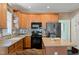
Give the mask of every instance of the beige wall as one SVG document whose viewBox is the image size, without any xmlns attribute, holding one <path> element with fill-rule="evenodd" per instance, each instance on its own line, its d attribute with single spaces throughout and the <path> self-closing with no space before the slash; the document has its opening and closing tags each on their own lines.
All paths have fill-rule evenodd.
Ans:
<svg viewBox="0 0 79 59">
<path fill-rule="evenodd" d="M 70 20 L 71 18 L 71 13 L 69 12 L 70 13 L 63 12 L 65 13 L 59 13 L 59 20 L 63 20 L 61 19 L 66 20 Z"/>
</svg>

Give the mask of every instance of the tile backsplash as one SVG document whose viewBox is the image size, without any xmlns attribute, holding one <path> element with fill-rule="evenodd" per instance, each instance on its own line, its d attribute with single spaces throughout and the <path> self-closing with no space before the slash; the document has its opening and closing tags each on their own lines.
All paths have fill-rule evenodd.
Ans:
<svg viewBox="0 0 79 59">
<path fill-rule="evenodd" d="M 8 35 L 7 30 L 8 29 L 3 29 L 2 32 L 3 37 L 4 36 Z"/>
<path fill-rule="evenodd" d="M 28 29 L 20 29 L 19 32 L 21 34 L 26 34 L 28 31 Z"/>
<path fill-rule="evenodd" d="M 5 39 L 10 39 L 11 38 L 11 34 L 7 33 L 7 29 L 0 29 L 0 40 Z"/>
</svg>

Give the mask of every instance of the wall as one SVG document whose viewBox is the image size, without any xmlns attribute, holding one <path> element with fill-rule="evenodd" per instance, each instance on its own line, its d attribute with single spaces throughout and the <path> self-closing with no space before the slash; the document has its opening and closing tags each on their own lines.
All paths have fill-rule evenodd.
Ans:
<svg viewBox="0 0 79 59">
<path fill-rule="evenodd" d="M 75 45 L 76 44 L 77 44 L 77 48 L 79 48 L 79 9 L 76 10 L 70 13 L 60 13 L 59 16 L 59 20 L 70 20 L 70 29 L 69 27 L 70 31 L 70 37 L 71 41 L 75 42 L 76 41 Z"/>
<path fill-rule="evenodd" d="M 66 20 L 70 20 L 71 18 L 71 12 L 67 12 L 69 13 L 65 12 L 63 13 L 59 13 L 59 20 L 63 20 L 61 19 Z"/>
<path fill-rule="evenodd" d="M 79 9 L 76 10 L 71 13 L 71 38 L 72 40 L 77 42 L 79 46 L 79 41 L 78 43 L 79 39 Z"/>
<path fill-rule="evenodd" d="M 70 36 L 70 29 L 71 31 L 70 26 L 71 14 L 72 13 L 59 13 L 59 21 L 61 24 L 61 39 L 62 39 L 70 41 L 71 37 Z"/>
</svg>

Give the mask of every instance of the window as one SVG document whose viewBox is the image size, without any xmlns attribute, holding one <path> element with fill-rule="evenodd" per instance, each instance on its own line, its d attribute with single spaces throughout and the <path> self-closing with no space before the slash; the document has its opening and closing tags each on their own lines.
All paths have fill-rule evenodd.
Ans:
<svg viewBox="0 0 79 59">
<path fill-rule="evenodd" d="M 12 13 L 8 11 L 7 12 L 7 34 L 12 34 Z"/>
</svg>

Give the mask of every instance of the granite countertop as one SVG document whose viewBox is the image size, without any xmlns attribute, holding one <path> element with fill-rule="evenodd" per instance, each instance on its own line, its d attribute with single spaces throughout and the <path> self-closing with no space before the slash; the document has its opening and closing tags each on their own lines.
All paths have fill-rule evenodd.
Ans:
<svg viewBox="0 0 79 59">
<path fill-rule="evenodd" d="M 71 42 L 66 40 L 62 40 L 61 38 L 50 38 L 44 37 L 42 38 L 44 46 L 46 47 L 50 47 L 61 46 L 69 46 L 67 47 L 71 46 L 75 46 L 75 42 Z"/>
<path fill-rule="evenodd" d="M 3 47 L 8 47 L 17 42 L 26 36 L 27 35 L 19 35 L 19 36 L 9 39 L 5 40 L 7 39 L 4 40 L 0 40 L 0 48 Z"/>
</svg>

